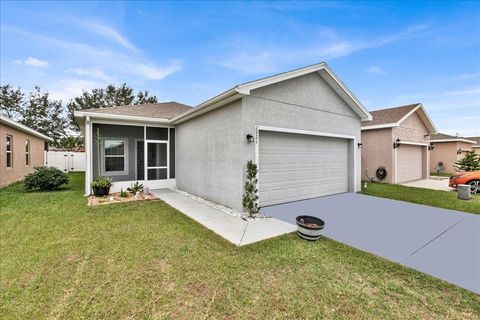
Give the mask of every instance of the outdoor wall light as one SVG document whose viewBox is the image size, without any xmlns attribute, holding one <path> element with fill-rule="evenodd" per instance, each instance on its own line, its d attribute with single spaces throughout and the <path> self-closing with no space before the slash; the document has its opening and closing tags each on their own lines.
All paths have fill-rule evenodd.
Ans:
<svg viewBox="0 0 480 320">
<path fill-rule="evenodd" d="M 429 139 L 430 138 L 430 134 L 428 134 L 424 135 L 425 140 L 426 139 Z"/>
<path fill-rule="evenodd" d="M 393 144 L 393 148 L 395 149 L 399 148 L 401 140 L 398 138 L 397 139 Z"/>
<path fill-rule="evenodd" d="M 362 148 L 362 145 L 364 145 L 360 142 L 356 144 L 359 146 L 357 147 Z"/>
<path fill-rule="evenodd" d="M 461 154 L 462 153 L 462 149 L 458 149 L 457 151 L 457 155 Z"/>
<path fill-rule="evenodd" d="M 254 142 L 254 136 L 250 134 L 247 134 L 246 138 L 248 142 Z"/>
<path fill-rule="evenodd" d="M 434 143 L 430 143 L 428 147 L 429 152 L 430 151 L 434 149 L 435 147 Z"/>
</svg>

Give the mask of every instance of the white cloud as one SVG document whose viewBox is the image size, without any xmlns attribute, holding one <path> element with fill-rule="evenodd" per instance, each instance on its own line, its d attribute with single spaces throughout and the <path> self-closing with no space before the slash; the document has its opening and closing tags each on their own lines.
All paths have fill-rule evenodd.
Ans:
<svg viewBox="0 0 480 320">
<path fill-rule="evenodd" d="M 31 39 L 37 40 L 40 46 L 47 46 L 60 55 L 62 60 L 57 63 L 63 65 L 63 69 L 78 76 L 92 78 L 111 82 L 116 80 L 108 74 L 115 74 L 115 77 L 130 81 L 141 80 L 160 80 L 182 69 L 182 65 L 181 60 L 175 59 L 163 65 L 145 59 L 143 56 L 136 52 L 125 54 L 116 50 L 109 50 L 101 49 L 82 43 L 67 41 L 10 27 L 5 28 L 5 30 L 19 34 Z M 74 66 L 79 60 L 85 65 L 91 65 L 88 69 Z M 117 37 L 118 41 L 123 42 L 127 47 L 130 45 Z M 115 38 L 115 31 L 110 35 Z M 104 34 L 109 34 L 106 28 Z"/>
<path fill-rule="evenodd" d="M 384 75 L 389 74 L 386 71 L 381 68 L 377 66 L 371 66 L 365 71 L 370 74 L 380 75 Z"/>
<path fill-rule="evenodd" d="M 68 69 L 67 71 L 79 76 L 85 76 L 89 77 L 103 80 L 107 81 L 111 81 L 112 79 L 113 78 L 107 75 L 102 71 L 97 69 L 93 69 L 75 68 L 71 68 L 73 69 Z"/>
<path fill-rule="evenodd" d="M 293 43 L 282 44 L 278 45 L 278 41 L 272 41 L 270 45 L 267 41 L 260 41 L 256 42 L 250 38 L 246 40 L 244 39 L 238 39 L 231 44 L 232 40 L 228 45 L 233 53 L 231 58 L 224 59 L 220 59 L 214 63 L 249 74 L 259 74 L 279 71 L 287 64 L 316 61 L 318 62 L 350 55 L 361 50 L 378 48 L 396 42 L 408 39 L 413 37 L 424 36 L 431 25 L 425 24 L 411 25 L 396 33 L 366 40 L 347 40 L 341 39 L 332 29 L 327 35 L 317 31 L 315 39 L 299 36 L 299 40 Z M 246 51 L 245 43 L 249 44 Z M 303 32 L 303 34 L 310 34 L 310 32 Z"/>
<path fill-rule="evenodd" d="M 26 65 L 31 66 L 37 68 L 45 68 L 49 66 L 49 65 L 48 61 L 42 60 L 36 58 L 30 57 L 26 58 L 28 59 L 22 60 L 15 60 L 13 61 L 14 63 Z"/>
<path fill-rule="evenodd" d="M 105 82 L 93 81 L 74 78 L 67 78 L 65 79 L 61 79 L 50 84 L 45 86 L 45 90 L 49 93 L 52 98 L 57 100 L 61 100 L 64 102 L 68 102 L 72 98 L 77 96 L 81 94 L 83 90 L 89 91 L 96 88 L 100 88 L 105 86 L 107 84 Z"/>
<path fill-rule="evenodd" d="M 111 40 L 124 47 L 130 50 L 137 52 L 139 51 L 134 45 L 116 30 L 111 27 L 106 25 L 99 22 L 89 21 L 78 21 L 78 24 L 88 30 L 101 36 Z"/>
<path fill-rule="evenodd" d="M 129 72 L 137 76 L 152 80 L 160 80 L 182 69 L 182 63 L 178 60 L 174 60 L 168 66 L 164 67 L 159 67 L 153 64 L 149 63 L 144 63 L 138 62 L 127 65 L 128 68 L 125 71 Z"/>
</svg>

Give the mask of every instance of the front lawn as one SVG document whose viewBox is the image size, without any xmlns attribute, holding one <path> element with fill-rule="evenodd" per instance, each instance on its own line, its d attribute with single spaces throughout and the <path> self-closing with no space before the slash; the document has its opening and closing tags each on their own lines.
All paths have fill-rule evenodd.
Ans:
<svg viewBox="0 0 480 320">
<path fill-rule="evenodd" d="M 1 251 L 0 268 L 0 313 L 3 319 L 81 318 L 92 319 L 171 319 L 312 318 L 384 319 L 391 318 L 445 319 L 449 318 L 478 319 L 480 312 L 480 296 L 413 270 L 327 239 L 313 243 L 301 240 L 293 234 L 244 247 L 237 248 L 161 201 L 148 201 L 87 207 L 83 192 L 83 174 L 72 174 L 70 186 L 61 191 L 44 193 L 27 192 L 18 184 L 0 190 Z"/>
<path fill-rule="evenodd" d="M 368 182 L 368 188 L 365 189 L 362 183 L 362 193 L 379 197 L 404 201 L 432 206 L 442 208 L 468 212 L 471 213 L 480 214 L 480 195 L 472 195 L 472 199 L 469 201 L 461 200 L 457 199 L 457 193 L 452 191 L 444 191 L 428 189 L 381 183 Z"/>
<path fill-rule="evenodd" d="M 433 172 L 429 174 L 431 175 L 429 176 L 444 177 L 451 177 L 453 174 L 443 172 L 437 173 L 438 172 Z"/>
</svg>

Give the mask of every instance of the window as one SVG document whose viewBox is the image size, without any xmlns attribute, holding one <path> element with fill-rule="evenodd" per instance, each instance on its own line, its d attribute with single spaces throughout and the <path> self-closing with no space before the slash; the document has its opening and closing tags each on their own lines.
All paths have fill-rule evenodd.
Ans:
<svg viewBox="0 0 480 320">
<path fill-rule="evenodd" d="M 11 135 L 7 135 L 6 138 L 6 166 L 7 168 L 11 168 L 13 165 L 13 161 L 12 157 L 13 157 L 12 153 L 13 147 L 13 138 Z"/>
<path fill-rule="evenodd" d="M 26 140 L 25 149 L 25 155 L 26 165 L 29 166 L 30 164 L 30 140 Z"/>
<path fill-rule="evenodd" d="M 127 139 L 104 139 L 104 149 L 103 147 L 104 155 L 104 164 L 103 173 L 101 173 L 105 175 L 126 174 L 128 173 L 127 158 Z"/>
</svg>

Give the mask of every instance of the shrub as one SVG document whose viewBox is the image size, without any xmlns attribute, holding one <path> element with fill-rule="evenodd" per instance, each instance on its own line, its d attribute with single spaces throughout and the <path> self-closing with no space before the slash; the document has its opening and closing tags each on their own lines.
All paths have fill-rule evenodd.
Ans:
<svg viewBox="0 0 480 320">
<path fill-rule="evenodd" d="M 112 180 L 111 178 L 103 177 L 100 176 L 91 182 L 91 188 L 110 188 L 112 184 Z"/>
<path fill-rule="evenodd" d="M 246 176 L 247 180 L 244 186 L 244 193 L 242 201 L 243 207 L 246 212 L 252 217 L 259 212 L 260 209 L 258 203 L 258 192 L 257 185 L 258 181 L 257 176 L 258 172 L 257 165 L 251 161 L 247 161 L 247 172 Z"/>
<path fill-rule="evenodd" d="M 65 184 L 68 184 L 68 175 L 60 170 L 54 167 L 49 167 L 44 166 L 40 167 L 35 167 L 35 172 L 27 175 L 24 180 L 24 184 L 25 188 L 29 190 L 33 189 L 37 189 L 41 191 L 54 190 Z"/>
<path fill-rule="evenodd" d="M 127 191 L 134 195 L 138 192 L 144 191 L 143 190 L 143 184 L 140 184 L 137 180 L 137 182 L 131 184 L 131 186 L 127 188 Z"/>
<path fill-rule="evenodd" d="M 475 151 L 466 151 L 464 158 L 461 159 L 455 163 L 454 167 L 460 171 L 466 172 L 479 170 L 480 168 L 480 155 L 476 154 Z"/>
</svg>

